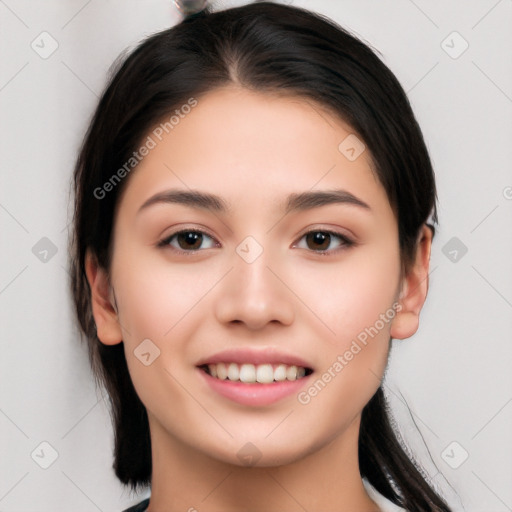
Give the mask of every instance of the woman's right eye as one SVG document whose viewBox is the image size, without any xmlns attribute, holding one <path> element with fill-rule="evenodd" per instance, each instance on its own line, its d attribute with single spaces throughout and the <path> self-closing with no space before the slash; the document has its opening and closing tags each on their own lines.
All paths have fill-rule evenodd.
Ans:
<svg viewBox="0 0 512 512">
<path fill-rule="evenodd" d="M 181 252 L 197 252 L 202 249 L 208 249 L 218 246 L 214 239 L 202 231 L 194 230 L 182 230 L 171 235 L 160 241 L 158 245 L 162 247 L 170 246 L 174 249 Z"/>
</svg>

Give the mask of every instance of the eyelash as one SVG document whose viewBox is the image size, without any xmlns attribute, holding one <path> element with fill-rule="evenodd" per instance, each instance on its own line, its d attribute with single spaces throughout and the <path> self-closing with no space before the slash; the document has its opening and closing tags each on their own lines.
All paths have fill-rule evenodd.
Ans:
<svg viewBox="0 0 512 512">
<path fill-rule="evenodd" d="M 315 229 L 305 233 L 300 237 L 299 242 L 309 234 L 314 233 L 323 233 L 338 238 L 341 242 L 341 246 L 333 250 L 327 250 L 319 251 L 311 250 L 311 252 L 324 257 L 327 256 L 334 255 L 355 245 L 355 242 L 343 234 L 332 230 Z M 215 241 L 214 237 L 203 231 L 194 229 L 184 229 L 176 232 L 159 241 L 157 245 L 158 247 L 169 248 L 174 252 L 188 256 L 193 256 L 205 249 L 188 250 L 178 249 L 170 245 L 171 240 L 179 234 L 188 233 L 192 233 L 205 235 Z"/>
</svg>

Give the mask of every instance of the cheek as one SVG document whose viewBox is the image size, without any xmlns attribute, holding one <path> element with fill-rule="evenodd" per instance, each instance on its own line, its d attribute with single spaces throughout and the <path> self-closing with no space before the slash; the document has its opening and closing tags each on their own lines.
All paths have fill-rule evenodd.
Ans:
<svg viewBox="0 0 512 512">
<path fill-rule="evenodd" d="M 115 271 L 116 293 L 119 298 L 119 310 L 126 343 L 131 345 L 139 343 L 145 338 L 160 340 L 163 344 L 188 315 L 204 307 L 202 300 L 218 280 L 222 273 L 210 265 L 172 264 L 161 255 L 157 257 L 141 252 L 138 257 L 134 250 L 131 257 L 122 257 L 117 260 Z"/>
<path fill-rule="evenodd" d="M 194 313 L 202 304 L 201 299 L 211 286 L 212 276 L 191 276 L 189 272 L 161 263 L 155 264 L 136 257 L 129 259 L 118 258 L 116 270 L 117 284 L 116 291 L 119 297 L 119 308 L 126 359 L 131 379 L 138 395 L 148 411 L 159 417 L 164 417 L 171 403 L 173 410 L 180 410 L 184 415 L 193 405 L 182 387 L 187 378 L 186 371 L 190 357 L 187 341 L 192 338 L 196 324 L 192 322 Z"/>
<path fill-rule="evenodd" d="M 296 272 L 302 278 L 296 284 L 297 294 L 305 305 L 315 315 L 307 314 L 312 320 L 315 316 L 323 326 L 322 333 L 326 333 L 325 339 L 341 350 L 361 333 L 375 324 L 388 335 L 390 326 L 387 321 L 384 328 L 379 320 L 387 311 L 389 316 L 393 314 L 392 307 L 399 279 L 399 253 L 389 244 L 374 249 L 362 250 L 352 254 L 347 253 L 346 258 L 333 264 L 322 264 L 309 262 Z M 380 256 L 387 253 L 386 257 Z"/>
<path fill-rule="evenodd" d="M 207 298 L 208 293 L 225 273 L 225 269 L 204 265 L 170 264 L 164 257 L 151 255 L 133 248 L 129 251 L 119 251 L 118 254 L 129 254 L 131 257 L 119 256 L 115 262 L 113 273 L 127 363 L 134 385 L 143 403 L 151 410 L 152 404 L 167 403 L 169 396 L 173 396 L 173 403 L 180 402 L 183 393 L 178 383 L 187 381 L 187 368 L 194 362 L 189 341 L 196 337 L 195 332 L 201 327 L 198 318 L 203 318 L 212 307 Z M 185 401 L 181 406 L 185 408 L 191 405 Z"/>
<path fill-rule="evenodd" d="M 302 281 L 301 293 L 308 298 L 308 305 L 318 318 L 333 331 L 322 337 L 321 361 L 316 378 L 297 400 L 314 416 L 321 413 L 326 417 L 325 426 L 331 425 L 332 431 L 354 418 L 371 398 L 379 386 L 387 363 L 391 322 L 396 313 L 396 303 L 393 307 L 396 288 L 399 280 L 399 253 L 392 244 L 383 244 L 377 249 L 362 251 L 333 266 L 318 265 L 298 274 L 306 277 Z M 311 321 L 318 321 L 310 315 Z M 382 259 L 381 254 L 389 255 Z"/>
</svg>

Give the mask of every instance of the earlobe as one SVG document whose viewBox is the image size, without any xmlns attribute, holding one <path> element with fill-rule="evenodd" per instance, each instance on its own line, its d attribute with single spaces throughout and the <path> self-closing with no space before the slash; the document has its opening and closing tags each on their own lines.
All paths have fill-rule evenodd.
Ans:
<svg viewBox="0 0 512 512">
<path fill-rule="evenodd" d="M 95 256 L 88 249 L 85 259 L 85 271 L 91 290 L 91 303 L 93 316 L 96 324 L 98 340 L 107 345 L 114 345 L 122 342 L 122 333 L 118 319 L 117 308 L 110 285 L 107 272 L 99 265 Z"/>
<path fill-rule="evenodd" d="M 417 330 L 419 326 L 419 316 L 427 295 L 428 289 L 428 280 L 432 239 L 432 231 L 427 225 L 423 225 L 419 235 L 417 245 L 414 263 L 402 281 L 400 294 L 398 298 L 401 308 L 393 320 L 391 326 L 390 334 L 392 338 L 399 339 L 405 339 L 413 335 Z"/>
</svg>

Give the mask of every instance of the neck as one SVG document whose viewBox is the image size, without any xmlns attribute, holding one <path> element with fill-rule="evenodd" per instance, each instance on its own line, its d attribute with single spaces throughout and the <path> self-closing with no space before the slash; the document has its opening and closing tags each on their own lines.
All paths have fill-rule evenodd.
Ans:
<svg viewBox="0 0 512 512">
<path fill-rule="evenodd" d="M 150 424 L 153 466 L 150 504 L 147 512 L 241 512 L 279 511 L 284 512 L 302 512 L 306 510 L 328 510 L 334 512 L 379 512 L 379 507 L 368 497 L 359 472 L 358 455 L 358 441 L 360 416 L 339 436 L 326 445 L 289 464 L 270 467 L 242 467 L 215 459 L 195 448 L 182 443 L 166 431 L 150 415 Z"/>
</svg>

